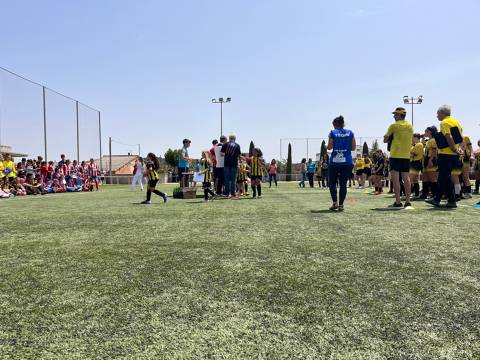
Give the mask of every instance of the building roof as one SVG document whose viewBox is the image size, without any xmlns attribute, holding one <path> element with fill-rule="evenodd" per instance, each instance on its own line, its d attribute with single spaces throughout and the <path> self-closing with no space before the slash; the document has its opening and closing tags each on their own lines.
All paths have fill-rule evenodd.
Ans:
<svg viewBox="0 0 480 360">
<path fill-rule="evenodd" d="M 14 152 L 12 147 L 10 146 L 4 145 L 0 145 L 0 153 L 3 154 L 9 154 L 13 157 L 27 157 L 28 155 L 29 154 L 18 153 Z"/>
<path fill-rule="evenodd" d="M 112 172 L 114 173 L 138 159 L 138 155 L 113 155 L 111 156 L 112 164 Z M 110 159 L 109 155 L 103 155 L 102 158 L 102 168 L 104 172 L 109 172 L 110 170 L 109 165 L 110 167 Z M 100 159 L 96 159 L 95 161 L 99 166 L 100 164 Z"/>
</svg>

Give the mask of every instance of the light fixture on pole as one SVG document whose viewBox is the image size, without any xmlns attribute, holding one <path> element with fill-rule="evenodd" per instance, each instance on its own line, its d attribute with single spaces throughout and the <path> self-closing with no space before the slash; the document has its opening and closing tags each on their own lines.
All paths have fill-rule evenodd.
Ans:
<svg viewBox="0 0 480 360">
<path fill-rule="evenodd" d="M 215 98 L 212 99 L 212 103 L 216 104 L 220 104 L 220 110 L 221 108 L 220 117 L 220 136 L 223 135 L 223 103 L 228 103 L 232 101 L 231 97 L 228 97 L 226 98 L 221 97 L 217 99 Z"/>
<path fill-rule="evenodd" d="M 404 96 L 403 98 L 404 104 L 409 105 L 411 105 L 412 111 L 411 117 L 412 121 L 412 125 L 413 127 L 414 115 L 414 105 L 418 105 L 423 103 L 423 96 L 421 95 L 416 98 L 407 96 Z"/>
</svg>

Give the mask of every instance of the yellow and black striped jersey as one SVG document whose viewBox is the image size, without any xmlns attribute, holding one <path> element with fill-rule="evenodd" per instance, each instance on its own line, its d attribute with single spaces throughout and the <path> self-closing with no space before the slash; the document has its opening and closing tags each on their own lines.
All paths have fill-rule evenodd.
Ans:
<svg viewBox="0 0 480 360">
<path fill-rule="evenodd" d="M 204 182 L 211 182 L 212 178 L 211 170 L 210 167 L 206 161 L 203 161 L 201 164 L 201 172 L 205 174 Z"/>
<path fill-rule="evenodd" d="M 262 158 L 257 156 L 252 156 L 250 159 L 250 175 L 253 176 L 263 176 L 264 172 L 264 163 Z"/>
<path fill-rule="evenodd" d="M 246 181 L 247 179 L 247 167 L 246 163 L 239 163 L 238 168 L 237 180 L 240 181 Z"/>
<path fill-rule="evenodd" d="M 148 163 L 146 164 L 147 172 L 147 176 L 149 180 L 158 180 L 159 178 L 158 172 L 153 163 Z"/>
</svg>

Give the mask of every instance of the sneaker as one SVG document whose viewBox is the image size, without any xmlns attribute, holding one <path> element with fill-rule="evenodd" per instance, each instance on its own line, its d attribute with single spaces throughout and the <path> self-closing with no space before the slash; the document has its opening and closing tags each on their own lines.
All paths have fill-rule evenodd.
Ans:
<svg viewBox="0 0 480 360">
<path fill-rule="evenodd" d="M 263 197 L 260 195 L 258 195 L 258 199 L 261 199 Z"/>
<path fill-rule="evenodd" d="M 447 202 L 446 207 L 446 208 L 450 209 L 454 209 L 458 207 L 457 206 L 456 202 Z"/>
<path fill-rule="evenodd" d="M 404 204 L 404 208 L 411 207 L 412 207 L 412 204 L 409 202 L 405 202 Z"/>
<path fill-rule="evenodd" d="M 434 198 L 428 198 L 430 199 L 426 199 L 425 202 L 436 207 L 441 207 L 441 205 L 440 201 L 438 201 Z"/>
<path fill-rule="evenodd" d="M 338 206 L 336 203 L 332 205 L 329 209 L 330 211 L 334 211 L 338 210 Z"/>
<path fill-rule="evenodd" d="M 464 195 L 463 193 L 463 198 L 466 199 L 470 199 L 472 198 L 472 194 L 470 193 L 465 193 Z"/>
<path fill-rule="evenodd" d="M 339 205 L 338 207 L 338 211 L 340 212 L 344 211 L 344 206 L 343 205 Z"/>
<path fill-rule="evenodd" d="M 142 204 L 151 204 L 151 201 L 147 200 L 145 200 L 140 203 Z"/>
<path fill-rule="evenodd" d="M 168 195 L 166 195 L 163 197 L 164 203 L 166 203 L 170 200 L 169 199 Z"/>
<path fill-rule="evenodd" d="M 240 195 L 236 194 L 237 195 L 232 196 L 232 199 L 240 199 Z"/>
<path fill-rule="evenodd" d="M 403 208 L 403 206 L 401 202 L 399 203 L 395 203 L 397 202 L 393 203 L 395 204 L 389 205 L 389 208 Z"/>
</svg>

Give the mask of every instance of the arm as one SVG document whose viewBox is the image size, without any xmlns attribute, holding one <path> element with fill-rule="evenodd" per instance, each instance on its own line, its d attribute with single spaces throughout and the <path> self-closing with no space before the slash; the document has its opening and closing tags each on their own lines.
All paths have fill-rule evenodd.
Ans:
<svg viewBox="0 0 480 360">
<path fill-rule="evenodd" d="M 352 145 L 351 150 L 354 151 L 356 150 L 356 140 L 354 136 L 352 139 Z"/>
<path fill-rule="evenodd" d="M 451 150 L 457 154 L 462 154 L 463 152 L 455 146 L 455 143 L 450 133 L 446 134 L 445 133 L 445 137 L 447 141 L 448 145 Z"/>
<path fill-rule="evenodd" d="M 333 148 L 333 138 L 331 137 L 329 137 L 328 145 L 327 146 L 327 150 L 332 150 Z"/>
</svg>

